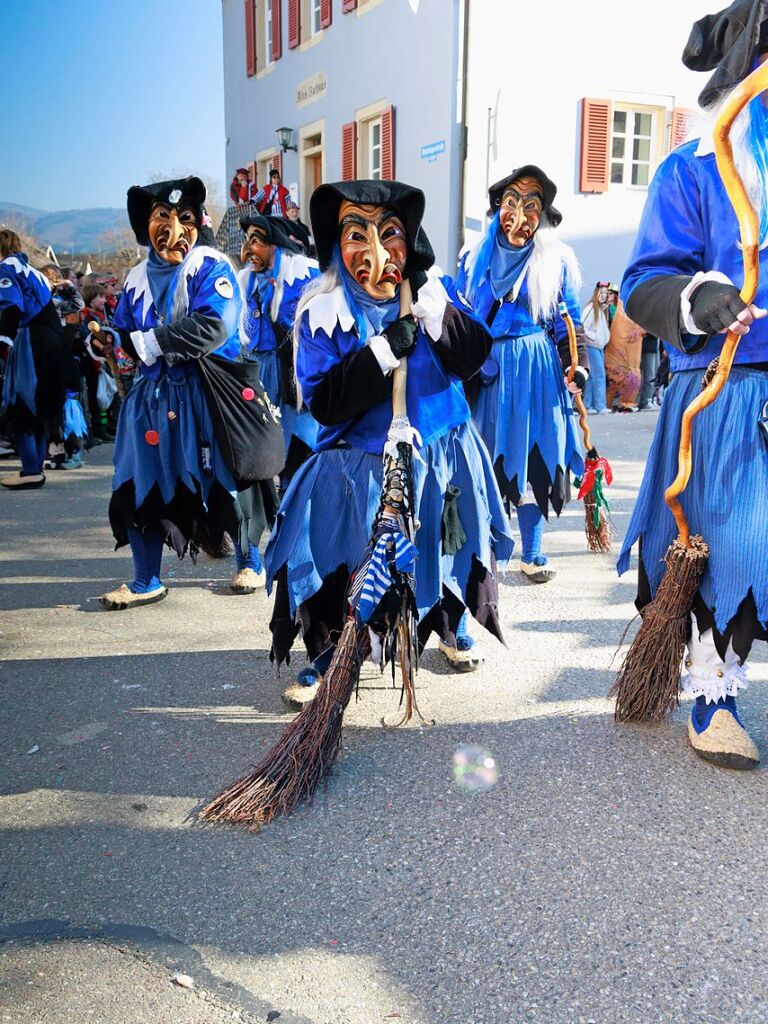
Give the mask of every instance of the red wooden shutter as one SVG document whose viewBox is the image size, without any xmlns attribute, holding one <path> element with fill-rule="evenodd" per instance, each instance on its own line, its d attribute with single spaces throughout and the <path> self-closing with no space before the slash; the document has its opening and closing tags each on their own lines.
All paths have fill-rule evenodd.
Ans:
<svg viewBox="0 0 768 1024">
<path fill-rule="evenodd" d="M 342 13 L 345 14 L 355 10 L 357 6 L 357 0 L 342 0 Z"/>
<path fill-rule="evenodd" d="M 288 0 L 288 46 L 290 50 L 300 45 L 301 39 L 300 0 Z"/>
<path fill-rule="evenodd" d="M 381 114 L 381 168 L 382 178 L 386 180 L 393 180 L 395 176 L 394 118 L 394 107 L 390 106 Z"/>
<path fill-rule="evenodd" d="M 353 121 L 342 125 L 342 181 L 355 180 L 357 171 L 356 169 L 357 129 L 356 122 Z"/>
<path fill-rule="evenodd" d="M 283 165 L 283 153 L 279 150 L 271 159 L 271 168 L 277 170 L 280 174 L 281 181 L 282 183 Z"/>
<path fill-rule="evenodd" d="M 270 43 L 272 60 L 276 60 L 280 59 L 282 52 L 281 17 L 281 0 L 271 0 L 271 39 Z"/>
<path fill-rule="evenodd" d="M 672 150 L 686 142 L 688 137 L 691 116 L 692 112 L 686 108 L 674 108 L 671 115 L 670 132 L 669 149 Z"/>
<path fill-rule="evenodd" d="M 247 164 L 251 183 L 254 187 L 254 191 L 257 186 L 257 161 L 252 161 Z"/>
<path fill-rule="evenodd" d="M 255 0 L 244 0 L 245 30 L 246 70 L 249 77 L 253 76 L 256 72 L 257 68 L 256 51 L 256 23 Z"/>
<path fill-rule="evenodd" d="M 320 25 L 322 29 L 329 27 L 332 22 L 332 0 L 321 0 L 320 15 Z"/>
<path fill-rule="evenodd" d="M 584 98 L 582 103 L 581 148 L 580 159 L 579 188 L 581 192 L 600 193 L 607 191 L 609 182 L 609 154 L 611 135 L 612 104 L 610 100 L 590 99 Z"/>
</svg>

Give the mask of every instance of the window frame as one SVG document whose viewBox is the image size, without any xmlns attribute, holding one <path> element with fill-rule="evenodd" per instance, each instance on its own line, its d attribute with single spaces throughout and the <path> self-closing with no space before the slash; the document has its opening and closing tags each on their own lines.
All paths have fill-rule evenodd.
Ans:
<svg viewBox="0 0 768 1024">
<path fill-rule="evenodd" d="M 623 190 L 647 192 L 656 170 L 664 155 L 663 146 L 667 112 L 664 107 L 640 103 L 613 101 L 611 114 L 608 159 L 608 190 Z M 649 140 L 649 153 L 647 161 L 634 158 L 634 144 L 638 139 Z M 636 134 L 636 119 L 638 115 L 647 115 L 651 117 L 650 133 L 646 135 Z M 648 180 L 646 184 L 632 183 L 633 168 L 637 165 L 644 165 L 648 167 Z M 614 157 L 614 141 L 618 136 L 624 139 L 623 156 Z M 617 132 L 614 127 L 617 113 L 625 114 L 625 132 Z M 613 181 L 614 165 L 622 164 L 622 181 Z"/>
</svg>

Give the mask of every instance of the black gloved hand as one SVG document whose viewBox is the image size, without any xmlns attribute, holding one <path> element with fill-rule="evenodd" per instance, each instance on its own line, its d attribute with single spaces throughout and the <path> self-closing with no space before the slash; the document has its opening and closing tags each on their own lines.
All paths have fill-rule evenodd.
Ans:
<svg viewBox="0 0 768 1024">
<path fill-rule="evenodd" d="M 394 356 L 399 359 L 409 354 L 415 346 L 417 325 L 413 316 L 408 314 L 389 325 L 382 333 L 387 340 Z"/>
<path fill-rule="evenodd" d="M 706 281 L 695 289 L 690 299 L 692 319 L 699 330 L 708 335 L 716 334 L 728 329 L 737 319 L 739 314 L 748 308 L 740 297 L 739 291 L 734 285 L 725 283 Z"/>
<path fill-rule="evenodd" d="M 574 373 L 573 382 L 576 385 L 580 391 L 583 391 L 588 379 L 589 374 L 587 370 L 581 366 L 577 366 Z"/>
</svg>

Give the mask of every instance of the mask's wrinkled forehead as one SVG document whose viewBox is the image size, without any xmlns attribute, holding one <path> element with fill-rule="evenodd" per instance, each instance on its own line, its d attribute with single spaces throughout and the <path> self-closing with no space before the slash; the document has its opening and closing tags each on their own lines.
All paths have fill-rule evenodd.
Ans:
<svg viewBox="0 0 768 1024">
<path fill-rule="evenodd" d="M 396 211 L 389 207 L 364 204 L 357 204 L 346 200 L 341 203 L 339 214 L 339 225 L 342 232 L 347 226 L 356 225 L 366 231 L 371 227 L 375 228 L 379 235 L 384 224 L 393 219 L 400 219 Z"/>
</svg>

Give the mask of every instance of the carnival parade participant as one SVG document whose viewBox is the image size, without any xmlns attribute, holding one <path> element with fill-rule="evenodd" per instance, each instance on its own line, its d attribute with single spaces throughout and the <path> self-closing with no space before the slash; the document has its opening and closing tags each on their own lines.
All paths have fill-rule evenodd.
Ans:
<svg viewBox="0 0 768 1024">
<path fill-rule="evenodd" d="M 302 292 L 320 273 L 317 262 L 300 254 L 300 249 L 288 237 L 283 219 L 254 213 L 241 218 L 240 225 L 246 236 L 240 258 L 245 265 L 238 275 L 244 298 L 243 331 L 249 351 L 258 357 L 262 382 L 272 404 L 280 409 L 287 461 L 284 482 L 310 453 L 316 441 L 318 425 L 306 409 L 297 408 L 293 352 L 293 327 L 297 304 Z"/>
<path fill-rule="evenodd" d="M 4 435 L 13 437 L 22 463 L 20 473 L 2 476 L 0 482 L 4 487 L 19 490 L 38 489 L 45 484 L 44 464 L 49 440 L 60 441 L 69 366 L 68 347 L 46 278 L 30 266 L 17 233 L 8 229 L 0 229 L 0 343 L 10 347 L 3 388 L 0 424 Z"/>
<path fill-rule="evenodd" d="M 479 376 L 480 385 L 472 414 L 490 453 L 501 493 L 508 508 L 515 505 L 522 542 L 520 569 L 528 582 L 545 583 L 556 575 L 542 549 L 543 522 L 551 508 L 559 515 L 569 496 L 569 472 L 579 476 L 583 470 L 569 392 L 578 393 L 590 376 L 577 296 L 581 280 L 574 252 L 554 235 L 562 217 L 553 204 L 558 188 L 538 166 L 524 165 L 490 187 L 489 196 L 492 219 L 481 241 L 461 254 L 456 285 L 478 316 L 486 322 L 494 339 L 494 347 Z M 563 377 L 570 364 L 567 329 L 557 310 L 561 300 L 566 303 L 579 335 L 579 364 L 572 385 Z"/>
<path fill-rule="evenodd" d="M 747 770 L 757 765 L 760 756 L 739 715 L 735 697 L 747 684 L 745 663 L 754 641 L 768 639 L 768 534 L 765 497 L 768 491 L 768 322 L 763 319 L 768 301 L 768 114 L 765 93 L 747 105 L 730 132 L 735 162 L 760 218 L 760 280 L 755 303 L 746 307 L 738 292 L 744 273 L 736 218 L 718 171 L 713 150 L 712 125 L 700 138 L 678 147 L 661 164 L 652 182 L 634 250 L 622 284 L 622 295 L 629 317 L 666 342 L 673 376 L 663 403 L 640 491 L 617 566 L 620 574 L 628 570 L 631 547 L 639 541 L 638 608 L 644 608 L 655 595 L 665 569 L 664 556 L 678 530 L 663 493 L 677 475 L 682 413 L 701 391 L 704 372 L 721 351 L 724 332 L 729 329 L 742 336 L 731 372 L 716 402 L 701 411 L 695 421 L 691 481 L 680 499 L 693 534 L 701 534 L 709 547 L 709 557 L 695 599 L 681 687 L 694 701 L 687 729 L 690 744 L 699 756 L 720 766 Z M 727 8 L 695 23 L 683 55 L 684 64 L 695 70 L 715 71 L 698 100 L 713 119 L 732 90 L 768 55 L 768 4 L 737 0 Z"/>
<path fill-rule="evenodd" d="M 451 642 L 466 607 L 492 634 L 499 636 L 496 570 L 512 555 L 513 543 L 489 458 L 475 427 L 460 382 L 474 375 L 487 357 L 492 339 L 461 302 L 452 300 L 438 278 L 425 278 L 435 258 L 421 225 L 425 201 L 422 191 L 395 181 L 354 181 L 321 185 L 311 196 L 310 215 L 322 276 L 305 291 L 298 305 L 295 331 L 297 382 L 311 413 L 321 425 L 315 452 L 294 476 L 284 496 L 265 557 L 269 587 L 278 586 L 272 623 L 273 657 L 284 662 L 300 629 L 314 669 L 303 673 L 303 682 L 316 682 L 328 664 L 344 620 L 349 575 L 366 549 L 382 489 L 382 455 L 392 415 L 392 371 L 407 357 L 407 412 L 418 433 L 414 461 L 414 514 L 420 523 L 415 542 L 418 550 L 416 592 L 421 643 L 434 631 Z M 413 296 L 410 316 L 400 318 L 399 291 L 404 279 L 409 280 Z"/>
<path fill-rule="evenodd" d="M 246 515 L 237 500 L 238 482 L 222 451 L 222 427 L 209 391 L 213 365 L 232 366 L 242 361 L 239 333 L 241 298 L 234 270 L 226 257 L 206 244 L 209 235 L 203 223 L 205 188 L 199 177 L 186 178 L 133 187 L 128 192 L 128 216 L 138 243 L 149 247 L 149 257 L 130 270 L 112 323 L 125 352 L 140 363 L 137 378 L 121 412 L 115 446 L 115 468 L 109 518 L 118 548 L 129 542 L 134 560 L 134 579 L 101 598 L 107 609 L 123 609 L 160 601 L 168 594 L 160 576 L 163 545 L 168 544 L 181 558 L 189 548 L 194 556 L 201 539 L 220 539 L 225 532 L 237 539 L 235 547 L 239 559 L 247 558 L 268 523 L 265 507 L 251 507 Z M 102 355 L 109 354 L 115 335 L 104 327 L 91 337 Z M 243 388 L 241 406 L 256 399 L 267 407 L 253 388 Z"/>
</svg>

